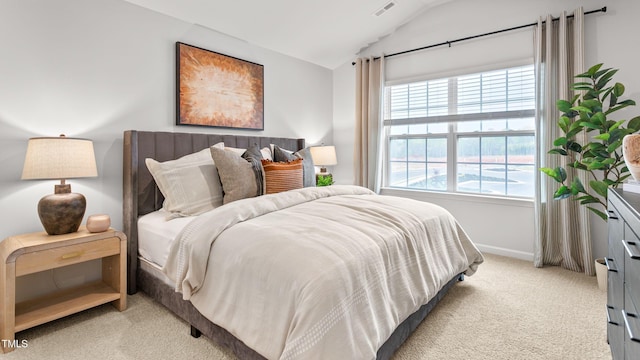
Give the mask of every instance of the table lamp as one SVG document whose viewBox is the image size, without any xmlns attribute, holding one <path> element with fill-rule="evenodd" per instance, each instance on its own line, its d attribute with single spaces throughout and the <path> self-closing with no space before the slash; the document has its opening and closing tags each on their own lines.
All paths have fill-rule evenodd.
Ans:
<svg viewBox="0 0 640 360">
<path fill-rule="evenodd" d="M 310 151 L 313 162 L 315 166 L 320 166 L 320 173 L 316 174 L 317 183 L 319 178 L 324 177 L 329 177 L 329 184 L 333 183 L 332 175 L 327 171 L 327 166 L 332 166 L 337 164 L 337 160 L 335 148 L 334 146 L 317 146 L 313 147 L 310 147 Z"/>
<path fill-rule="evenodd" d="M 22 179 L 60 179 L 61 183 L 55 186 L 54 194 L 44 196 L 38 203 L 38 213 L 43 226 L 49 235 L 56 235 L 76 232 L 81 224 L 86 208 L 86 199 L 82 194 L 72 193 L 70 184 L 66 184 L 65 180 L 70 178 L 97 177 L 97 171 L 94 150 L 92 141 L 87 139 L 71 138 L 60 135 L 60 137 L 39 137 L 29 139 L 22 175 Z"/>
</svg>

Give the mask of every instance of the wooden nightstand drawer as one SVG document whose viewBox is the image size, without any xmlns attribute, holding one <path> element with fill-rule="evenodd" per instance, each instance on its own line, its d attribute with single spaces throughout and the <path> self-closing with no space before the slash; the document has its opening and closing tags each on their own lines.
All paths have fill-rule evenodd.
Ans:
<svg viewBox="0 0 640 360">
<path fill-rule="evenodd" d="M 25 254 L 17 257 L 16 262 L 16 276 L 20 276 L 54 268 L 70 265 L 117 254 L 120 253 L 120 239 L 116 237 L 110 238 L 56 248 L 52 249 Z"/>
</svg>

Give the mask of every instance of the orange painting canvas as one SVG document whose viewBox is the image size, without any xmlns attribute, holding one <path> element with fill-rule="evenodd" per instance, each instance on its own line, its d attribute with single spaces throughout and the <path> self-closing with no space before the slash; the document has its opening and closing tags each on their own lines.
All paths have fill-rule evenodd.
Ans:
<svg viewBox="0 0 640 360">
<path fill-rule="evenodd" d="M 177 62 L 177 124 L 263 130 L 264 126 L 264 66 L 182 43 L 176 42 Z"/>
</svg>

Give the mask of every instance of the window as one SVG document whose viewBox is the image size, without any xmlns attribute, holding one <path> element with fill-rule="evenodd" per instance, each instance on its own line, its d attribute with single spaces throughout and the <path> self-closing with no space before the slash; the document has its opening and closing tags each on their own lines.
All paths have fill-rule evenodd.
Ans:
<svg viewBox="0 0 640 360">
<path fill-rule="evenodd" d="M 449 78 L 386 86 L 384 93 L 384 122 L 386 143 L 385 186 L 396 188 L 472 193 L 514 197 L 534 197 L 535 149 L 535 124 L 534 120 L 535 92 L 533 65 L 523 66 Z"/>
</svg>

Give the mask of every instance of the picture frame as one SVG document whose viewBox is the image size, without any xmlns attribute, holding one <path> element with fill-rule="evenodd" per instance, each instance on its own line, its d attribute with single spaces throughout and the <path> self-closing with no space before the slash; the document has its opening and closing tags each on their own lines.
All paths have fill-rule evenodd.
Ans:
<svg viewBox="0 0 640 360">
<path fill-rule="evenodd" d="M 241 129 L 264 130 L 264 65 L 258 64 L 176 41 L 176 125 L 186 125 Z"/>
</svg>

